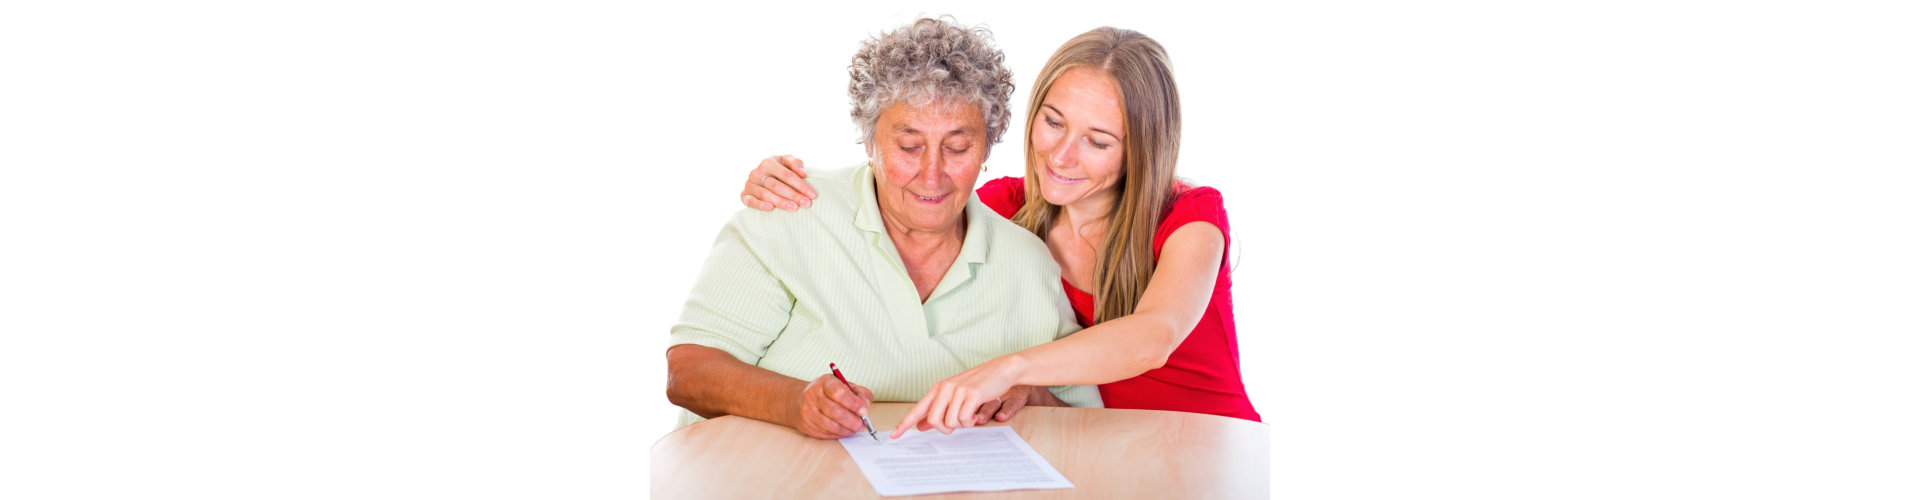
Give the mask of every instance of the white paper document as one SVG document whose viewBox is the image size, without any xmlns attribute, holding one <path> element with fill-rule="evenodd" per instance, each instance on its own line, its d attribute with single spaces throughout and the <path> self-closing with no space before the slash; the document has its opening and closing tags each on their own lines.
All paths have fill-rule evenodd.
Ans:
<svg viewBox="0 0 1920 500">
<path fill-rule="evenodd" d="M 890 440 L 882 433 L 878 444 L 865 433 L 841 439 L 840 443 L 849 453 L 876 491 L 884 497 L 948 492 L 1070 488 L 1074 487 L 1009 426 L 955 429 L 951 435 L 932 431 L 909 431 L 897 440 Z"/>
</svg>

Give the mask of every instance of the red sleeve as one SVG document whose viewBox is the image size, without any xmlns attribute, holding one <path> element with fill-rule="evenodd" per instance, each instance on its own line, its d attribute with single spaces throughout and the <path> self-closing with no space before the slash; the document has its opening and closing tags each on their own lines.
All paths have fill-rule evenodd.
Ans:
<svg viewBox="0 0 1920 500">
<path fill-rule="evenodd" d="M 1221 193 L 1217 189 L 1210 187 L 1192 187 L 1178 192 L 1168 211 L 1168 215 L 1163 218 L 1154 237 L 1153 252 L 1157 259 L 1166 240 L 1178 229 L 1186 224 L 1194 222 L 1206 222 L 1215 225 L 1222 233 L 1224 241 L 1229 248 L 1231 244 L 1230 231 Z M 1228 256 L 1223 253 L 1223 267 Z"/>
<path fill-rule="evenodd" d="M 1013 177 L 1002 177 L 989 181 L 975 192 L 981 202 L 995 211 L 1005 218 L 1011 219 L 1016 212 L 1025 204 L 1025 187 L 1023 178 Z"/>
</svg>

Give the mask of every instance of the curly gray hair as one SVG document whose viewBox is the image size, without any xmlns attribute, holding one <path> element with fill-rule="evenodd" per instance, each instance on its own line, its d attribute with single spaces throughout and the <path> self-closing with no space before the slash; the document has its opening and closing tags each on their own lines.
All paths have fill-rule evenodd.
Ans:
<svg viewBox="0 0 1920 500">
<path fill-rule="evenodd" d="M 848 68 L 851 79 L 848 90 L 852 106 L 851 117 L 861 130 L 861 144 L 872 146 L 878 117 L 883 110 L 901 101 L 915 107 L 939 101 L 964 102 L 977 105 L 983 114 L 989 146 L 999 142 L 1010 121 L 1009 102 L 1013 91 L 1012 74 L 1004 65 L 1005 54 L 993 46 L 991 32 L 985 27 L 968 28 L 960 25 L 950 17 L 920 19 L 908 26 L 878 35 L 863 42 Z"/>
</svg>

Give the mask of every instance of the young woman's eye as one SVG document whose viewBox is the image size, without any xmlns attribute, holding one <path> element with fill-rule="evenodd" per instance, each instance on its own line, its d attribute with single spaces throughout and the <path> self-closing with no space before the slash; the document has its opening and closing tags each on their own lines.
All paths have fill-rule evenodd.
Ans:
<svg viewBox="0 0 1920 500">
<path fill-rule="evenodd" d="M 1110 146 L 1109 144 L 1103 143 L 1089 139 L 1089 143 L 1097 149 L 1102 150 L 1107 150 Z"/>
<path fill-rule="evenodd" d="M 1049 117 L 1047 118 L 1043 118 L 1046 124 L 1053 127 L 1058 128 L 1062 125 L 1061 124 Z"/>
</svg>

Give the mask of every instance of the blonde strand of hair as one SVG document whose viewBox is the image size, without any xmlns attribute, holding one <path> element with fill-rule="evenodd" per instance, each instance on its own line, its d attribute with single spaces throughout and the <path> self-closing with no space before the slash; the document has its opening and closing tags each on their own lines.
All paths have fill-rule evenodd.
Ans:
<svg viewBox="0 0 1920 500">
<path fill-rule="evenodd" d="M 1102 26 L 1071 39 L 1052 55 L 1036 79 L 1029 104 L 1027 130 L 1026 201 L 1011 220 L 1046 240 L 1062 209 L 1046 201 L 1039 191 L 1037 167 L 1041 161 L 1035 154 L 1030 132 L 1052 83 L 1068 70 L 1079 66 L 1098 69 L 1114 79 L 1120 89 L 1126 118 L 1127 136 L 1122 179 L 1115 187 L 1120 193 L 1111 210 L 1108 231 L 1099 246 L 1101 254 L 1096 260 L 1092 293 L 1096 299 L 1095 323 L 1132 314 L 1154 273 L 1153 239 L 1172 199 L 1179 142 L 1180 116 L 1177 92 L 1164 49 L 1149 37 L 1133 31 Z"/>
</svg>

